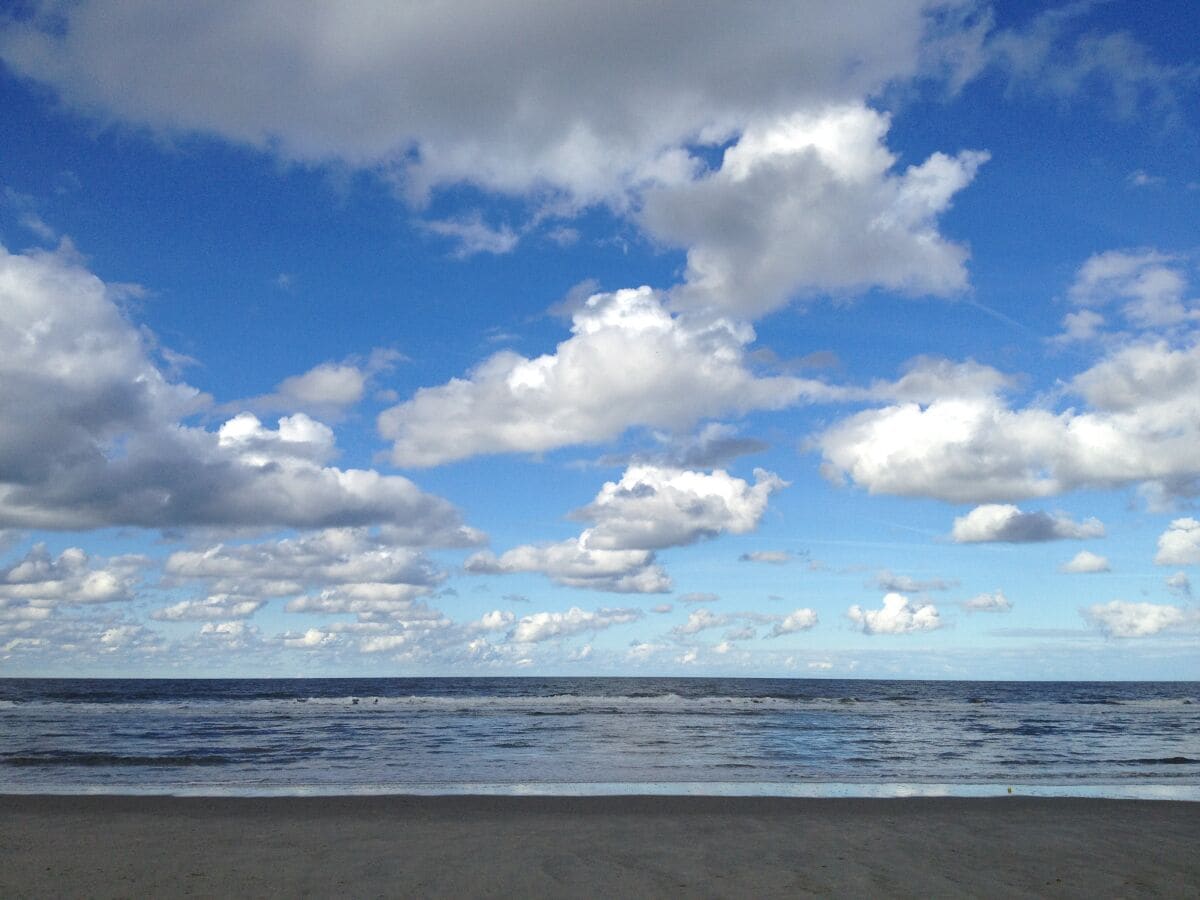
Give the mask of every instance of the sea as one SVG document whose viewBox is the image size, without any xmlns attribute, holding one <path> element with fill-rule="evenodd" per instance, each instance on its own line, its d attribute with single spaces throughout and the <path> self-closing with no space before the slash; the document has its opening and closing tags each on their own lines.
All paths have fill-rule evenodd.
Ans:
<svg viewBox="0 0 1200 900">
<path fill-rule="evenodd" d="M 505 794 L 678 794 L 787 796 L 1066 795 L 1200 800 L 1200 682 L 991 682 L 705 678 L 383 678 L 379 679 L 193 679 L 152 680 L 0 679 L 0 793 L 100 793 L 188 795 Z"/>
</svg>

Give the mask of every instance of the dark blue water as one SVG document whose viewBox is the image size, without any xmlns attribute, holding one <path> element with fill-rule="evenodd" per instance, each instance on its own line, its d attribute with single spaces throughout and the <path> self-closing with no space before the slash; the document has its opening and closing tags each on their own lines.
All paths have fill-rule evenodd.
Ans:
<svg viewBox="0 0 1200 900">
<path fill-rule="evenodd" d="M 965 787 L 1200 798 L 1200 683 L 1015 683 L 733 679 L 468 679 L 167 680 L 76 680 L 0 679 L 0 791 L 127 791 L 177 793 L 327 793 L 450 791 L 803 793 L 954 792 Z"/>
</svg>

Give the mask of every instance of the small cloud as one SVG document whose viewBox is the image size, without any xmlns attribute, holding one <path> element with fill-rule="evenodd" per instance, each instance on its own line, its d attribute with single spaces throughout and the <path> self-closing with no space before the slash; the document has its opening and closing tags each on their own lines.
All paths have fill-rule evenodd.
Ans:
<svg viewBox="0 0 1200 900">
<path fill-rule="evenodd" d="M 818 615 L 814 610 L 807 608 L 799 608 L 786 616 L 772 627 L 769 637 L 777 637 L 811 629 L 818 623 Z"/>
<path fill-rule="evenodd" d="M 1102 573 L 1111 571 L 1111 567 L 1107 558 L 1103 556 L 1085 550 L 1078 553 L 1069 561 L 1060 566 L 1060 572 L 1082 574 L 1087 573 Z"/>
<path fill-rule="evenodd" d="M 1141 169 L 1137 169 L 1129 174 L 1126 179 L 1126 183 L 1129 187 L 1134 188 L 1156 187 L 1163 184 L 1165 181 L 1164 177 L 1152 175 Z"/>
<path fill-rule="evenodd" d="M 291 291 L 295 282 L 295 277 L 292 273 L 280 272 L 273 281 L 276 288 L 285 291 Z"/>
<path fill-rule="evenodd" d="M 1165 579 L 1166 586 L 1172 593 L 1182 597 L 1190 598 L 1192 595 L 1192 590 L 1190 580 L 1185 572 L 1180 571 Z"/>
<path fill-rule="evenodd" d="M 673 605 L 669 603 L 660 603 L 651 608 L 651 613 L 662 614 L 666 614 L 673 611 Z"/>
<path fill-rule="evenodd" d="M 480 213 L 476 212 L 472 216 L 423 222 L 422 226 L 432 233 L 455 240 L 459 243 L 453 254 L 456 258 L 463 259 L 481 253 L 501 255 L 511 252 L 519 242 L 520 236 L 507 225 L 494 228 L 484 222 Z"/>
<path fill-rule="evenodd" d="M 579 240 L 580 234 L 577 229 L 565 226 L 560 226 L 549 230 L 546 234 L 546 238 L 561 247 L 566 247 L 574 244 Z"/>
<path fill-rule="evenodd" d="M 511 603 L 523 603 L 527 604 L 531 602 L 529 598 L 523 595 L 514 593 L 509 593 L 502 595 L 501 599 L 506 602 Z"/>
<path fill-rule="evenodd" d="M 972 612 L 1009 612 L 1012 608 L 1012 604 L 1000 589 L 990 593 L 982 593 L 962 602 L 961 606 L 966 610 Z"/>
<path fill-rule="evenodd" d="M 921 580 L 905 575 L 899 575 L 885 569 L 877 574 L 873 583 L 875 587 L 886 592 L 899 592 L 916 593 L 947 590 L 957 586 L 957 582 L 937 578 Z"/>
<path fill-rule="evenodd" d="M 903 634 L 934 630 L 942 626 L 937 607 L 927 603 L 913 603 L 904 595 L 893 592 L 885 595 L 882 608 L 874 610 L 864 609 L 858 605 L 851 606 L 846 615 L 866 634 Z"/>
<path fill-rule="evenodd" d="M 1105 536 L 1105 526 L 1095 517 L 1077 523 L 1061 513 L 1050 514 L 1042 511 L 1027 513 L 1010 504 L 984 504 L 974 508 L 970 513 L 954 520 L 951 538 L 956 543 L 1003 542 L 1014 543 L 1028 543 L 1070 539 L 1090 539 Z"/>
<path fill-rule="evenodd" d="M 741 554 L 738 561 L 747 562 L 752 562 L 772 564 L 783 564 L 789 562 L 792 558 L 791 552 L 786 551 L 754 551 Z"/>
<path fill-rule="evenodd" d="M 677 599 L 684 604 L 692 604 L 718 602 L 720 598 L 719 595 L 709 592 L 690 592 L 679 596 Z"/>
</svg>

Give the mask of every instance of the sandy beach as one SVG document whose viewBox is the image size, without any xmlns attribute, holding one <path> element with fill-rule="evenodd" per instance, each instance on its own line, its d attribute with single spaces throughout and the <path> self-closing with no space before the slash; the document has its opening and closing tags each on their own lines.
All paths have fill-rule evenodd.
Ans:
<svg viewBox="0 0 1200 900">
<path fill-rule="evenodd" d="M 966 896 L 1200 896 L 1200 803 L 1029 798 L 813 799 L 671 797 L 441 797 L 225 798 L 0 796 L 0 895 L 10 898 L 57 896 L 121 897 L 330 896 Z"/>
</svg>

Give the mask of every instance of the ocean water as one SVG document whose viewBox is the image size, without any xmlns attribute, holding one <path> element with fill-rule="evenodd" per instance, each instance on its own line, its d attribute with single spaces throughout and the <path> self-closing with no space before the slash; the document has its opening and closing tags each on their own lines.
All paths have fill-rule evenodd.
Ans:
<svg viewBox="0 0 1200 900">
<path fill-rule="evenodd" d="M 615 678 L 399 679 L 87 680 L 0 679 L 0 792 L 217 794 L 490 793 L 685 793 L 803 795 L 985 794 L 1007 792 L 1200 799 L 1200 683 L 929 682 L 850 680 Z"/>
</svg>

